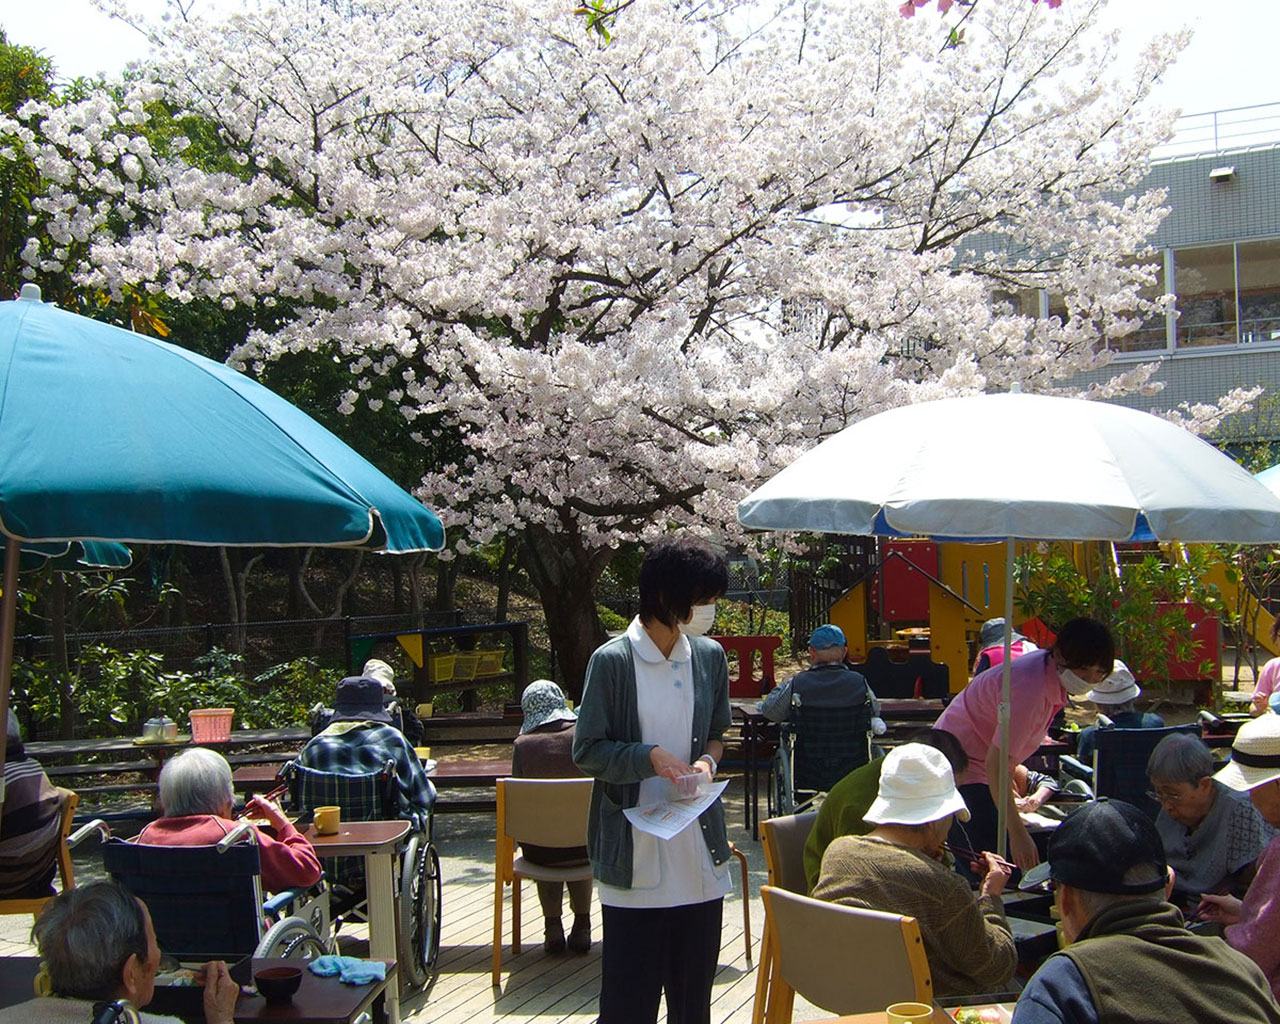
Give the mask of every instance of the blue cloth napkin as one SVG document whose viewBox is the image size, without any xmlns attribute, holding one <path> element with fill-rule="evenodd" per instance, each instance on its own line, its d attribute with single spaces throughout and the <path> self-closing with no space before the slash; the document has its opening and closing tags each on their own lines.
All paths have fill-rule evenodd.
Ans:
<svg viewBox="0 0 1280 1024">
<path fill-rule="evenodd" d="M 348 956 L 326 955 L 314 959 L 307 965 L 313 973 L 320 976 L 330 976 L 337 975 L 342 983 L 353 985 L 362 985 L 385 980 L 386 974 L 386 963 L 380 960 L 364 960 Z"/>
</svg>

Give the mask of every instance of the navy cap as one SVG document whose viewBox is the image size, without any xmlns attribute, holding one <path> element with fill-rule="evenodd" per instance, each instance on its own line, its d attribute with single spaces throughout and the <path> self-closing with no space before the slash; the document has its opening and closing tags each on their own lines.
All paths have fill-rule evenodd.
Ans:
<svg viewBox="0 0 1280 1024">
<path fill-rule="evenodd" d="M 1048 843 L 1047 863 L 1027 872 L 1020 887 L 1030 887 L 1047 878 L 1089 892 L 1126 895 L 1155 893 L 1164 889 L 1167 878 L 1167 863 L 1162 842 L 1153 821 L 1139 809 L 1123 801 L 1102 797 L 1073 812 L 1054 832 Z"/>
</svg>

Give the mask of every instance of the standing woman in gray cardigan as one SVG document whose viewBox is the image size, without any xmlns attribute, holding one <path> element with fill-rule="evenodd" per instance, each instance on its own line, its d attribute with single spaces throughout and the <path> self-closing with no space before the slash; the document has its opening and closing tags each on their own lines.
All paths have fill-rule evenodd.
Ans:
<svg viewBox="0 0 1280 1024">
<path fill-rule="evenodd" d="M 718 799 L 692 825 L 665 842 L 634 828 L 622 814 L 625 808 L 655 804 L 671 798 L 678 777 L 699 772 L 702 784 L 712 781 L 723 752 L 722 736 L 730 723 L 727 663 L 721 645 L 704 636 L 714 620 L 714 602 L 728 589 L 725 560 L 699 539 L 661 539 L 648 549 L 639 574 L 640 611 L 625 633 L 598 648 L 589 662 L 572 755 L 579 768 L 595 779 L 588 832 L 588 848 L 603 910 L 603 945 L 599 1024 L 655 1024 L 661 993 L 665 990 L 669 1024 L 709 1024 L 711 989 L 719 954 L 723 897 L 731 890 L 723 806 Z"/>
</svg>

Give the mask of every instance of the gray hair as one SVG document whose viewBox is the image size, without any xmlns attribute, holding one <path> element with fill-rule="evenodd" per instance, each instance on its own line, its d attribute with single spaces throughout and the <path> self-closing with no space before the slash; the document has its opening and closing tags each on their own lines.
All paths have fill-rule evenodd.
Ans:
<svg viewBox="0 0 1280 1024">
<path fill-rule="evenodd" d="M 116 882 L 100 881 L 62 892 L 48 903 L 35 924 L 32 934 L 49 977 L 53 993 L 57 996 L 93 1000 L 113 998 L 123 984 L 123 968 L 132 954 L 145 961 L 149 953 L 143 909 L 137 898 Z"/>
<path fill-rule="evenodd" d="M 1127 894 L 1099 893 L 1072 886 L 1077 895 L 1082 909 L 1088 920 L 1091 920 L 1108 908 L 1119 903 L 1158 900 L 1166 898 L 1161 890 L 1139 894 Z M 1125 884 L 1147 884 L 1155 881 L 1158 872 L 1153 864 L 1144 863 L 1128 868 L 1122 879 Z"/>
<path fill-rule="evenodd" d="M 1147 776 L 1153 781 L 1157 780 L 1172 784 L 1183 783 L 1194 785 L 1200 780 L 1213 774 L 1213 759 L 1208 747 L 1197 737 L 1189 733 L 1173 733 L 1160 741 L 1151 754 L 1147 766 Z"/>
<path fill-rule="evenodd" d="M 12 707 L 7 709 L 8 713 L 7 718 L 7 741 L 15 743 L 21 741 L 21 733 L 19 721 Z"/>
<path fill-rule="evenodd" d="M 166 816 L 176 817 L 217 813 L 233 800 L 232 774 L 229 764 L 221 754 L 205 748 L 194 747 L 186 750 L 167 762 L 161 772 L 159 780 L 160 802 Z"/>
</svg>

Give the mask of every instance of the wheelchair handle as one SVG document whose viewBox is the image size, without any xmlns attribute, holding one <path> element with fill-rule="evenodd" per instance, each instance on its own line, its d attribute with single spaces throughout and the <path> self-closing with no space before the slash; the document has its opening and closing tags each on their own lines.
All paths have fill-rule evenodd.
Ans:
<svg viewBox="0 0 1280 1024">
<path fill-rule="evenodd" d="M 103 819 L 92 819 L 67 837 L 66 843 L 69 848 L 75 848 L 88 837 L 95 833 L 99 834 L 101 842 L 105 842 L 111 838 L 110 826 Z"/>
<path fill-rule="evenodd" d="M 139 1024 L 140 1018 L 136 1008 L 127 1000 L 108 1001 L 94 1003 L 93 1010 L 92 1024 L 118 1024 L 121 1020 L 130 1024 Z"/>
<path fill-rule="evenodd" d="M 257 844 L 257 832 L 255 826 L 251 823 L 246 821 L 238 824 L 215 845 L 219 853 L 223 853 L 240 839 L 247 836 L 252 844 Z"/>
</svg>

